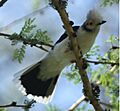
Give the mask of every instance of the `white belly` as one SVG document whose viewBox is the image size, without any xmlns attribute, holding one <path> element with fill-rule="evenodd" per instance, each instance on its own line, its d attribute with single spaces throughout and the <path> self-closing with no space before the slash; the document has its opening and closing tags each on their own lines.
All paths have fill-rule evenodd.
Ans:
<svg viewBox="0 0 120 111">
<path fill-rule="evenodd" d="M 40 75 L 38 77 L 43 80 L 48 79 L 57 75 L 60 74 L 60 73 L 64 67 L 71 64 L 71 60 L 75 59 L 75 57 L 73 53 L 69 48 L 68 44 L 68 40 L 66 39 L 63 44 L 63 41 L 62 44 L 58 44 L 55 48 L 55 49 L 51 51 L 48 55 L 42 62 L 40 69 Z"/>
<path fill-rule="evenodd" d="M 60 74 L 60 73 L 65 66 L 70 65 L 72 60 L 75 60 L 75 57 L 72 50 L 70 50 L 70 48 L 68 44 L 69 43 L 69 39 L 67 37 L 66 39 L 62 41 L 62 42 L 55 46 L 55 49 L 51 51 L 48 55 L 42 62 L 40 68 L 40 70 L 38 78 L 39 78 L 43 80 L 45 80 Z M 96 36 L 98 32 L 94 33 L 90 33 L 86 35 L 86 32 L 84 31 L 79 30 L 77 33 L 79 36 L 76 38 L 78 38 L 78 42 L 82 50 L 83 54 L 87 53 L 89 51 L 93 44 L 95 40 Z"/>
</svg>

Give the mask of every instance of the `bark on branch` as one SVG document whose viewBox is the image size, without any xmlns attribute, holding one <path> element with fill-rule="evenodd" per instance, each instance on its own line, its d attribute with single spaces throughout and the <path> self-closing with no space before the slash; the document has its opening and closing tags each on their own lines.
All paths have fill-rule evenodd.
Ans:
<svg viewBox="0 0 120 111">
<path fill-rule="evenodd" d="M 71 45 L 73 49 L 73 51 L 75 55 L 77 63 L 77 65 L 79 69 L 79 73 L 81 77 L 81 79 L 83 83 L 83 87 L 86 94 L 85 96 L 87 96 L 93 106 L 95 110 L 96 111 L 103 111 L 103 110 L 99 103 L 92 93 L 92 88 L 86 72 L 84 68 L 83 70 L 83 65 L 84 65 L 83 61 L 81 48 L 80 48 L 78 44 L 76 35 L 73 30 L 71 25 L 68 23 L 70 23 L 69 21 L 67 11 L 66 13 L 65 8 L 63 5 L 62 6 L 60 2 L 62 2 L 62 0 L 51 0 L 53 5 L 58 12 L 60 16 L 62 21 L 64 24 L 66 30 L 68 34 L 69 38 L 71 42 Z"/>
</svg>

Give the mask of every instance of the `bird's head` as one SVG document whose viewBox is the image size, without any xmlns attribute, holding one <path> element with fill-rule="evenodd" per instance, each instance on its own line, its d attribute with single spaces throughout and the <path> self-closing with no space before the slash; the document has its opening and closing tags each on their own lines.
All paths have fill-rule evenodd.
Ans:
<svg viewBox="0 0 120 111">
<path fill-rule="evenodd" d="M 101 15 L 95 10 L 90 10 L 88 14 L 87 15 L 87 19 L 82 26 L 82 27 L 88 31 L 93 31 L 100 28 L 100 25 L 104 24 L 106 21 L 104 21 Z"/>
</svg>

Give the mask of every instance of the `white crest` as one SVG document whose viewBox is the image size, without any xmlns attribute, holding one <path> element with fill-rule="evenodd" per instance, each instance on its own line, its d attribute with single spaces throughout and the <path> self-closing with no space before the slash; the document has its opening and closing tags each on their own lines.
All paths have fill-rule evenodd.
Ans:
<svg viewBox="0 0 120 111">
<path fill-rule="evenodd" d="M 103 19 L 101 15 L 97 10 L 93 9 L 92 11 L 91 9 L 87 15 L 87 19 L 92 19 L 98 22 L 101 22 Z"/>
</svg>

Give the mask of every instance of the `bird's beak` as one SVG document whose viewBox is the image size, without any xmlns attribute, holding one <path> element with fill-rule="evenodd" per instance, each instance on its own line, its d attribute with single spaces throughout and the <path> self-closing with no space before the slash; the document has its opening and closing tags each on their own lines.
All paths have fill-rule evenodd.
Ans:
<svg viewBox="0 0 120 111">
<path fill-rule="evenodd" d="M 101 25 L 107 22 L 103 20 L 102 22 L 98 23 L 98 25 Z"/>
</svg>

